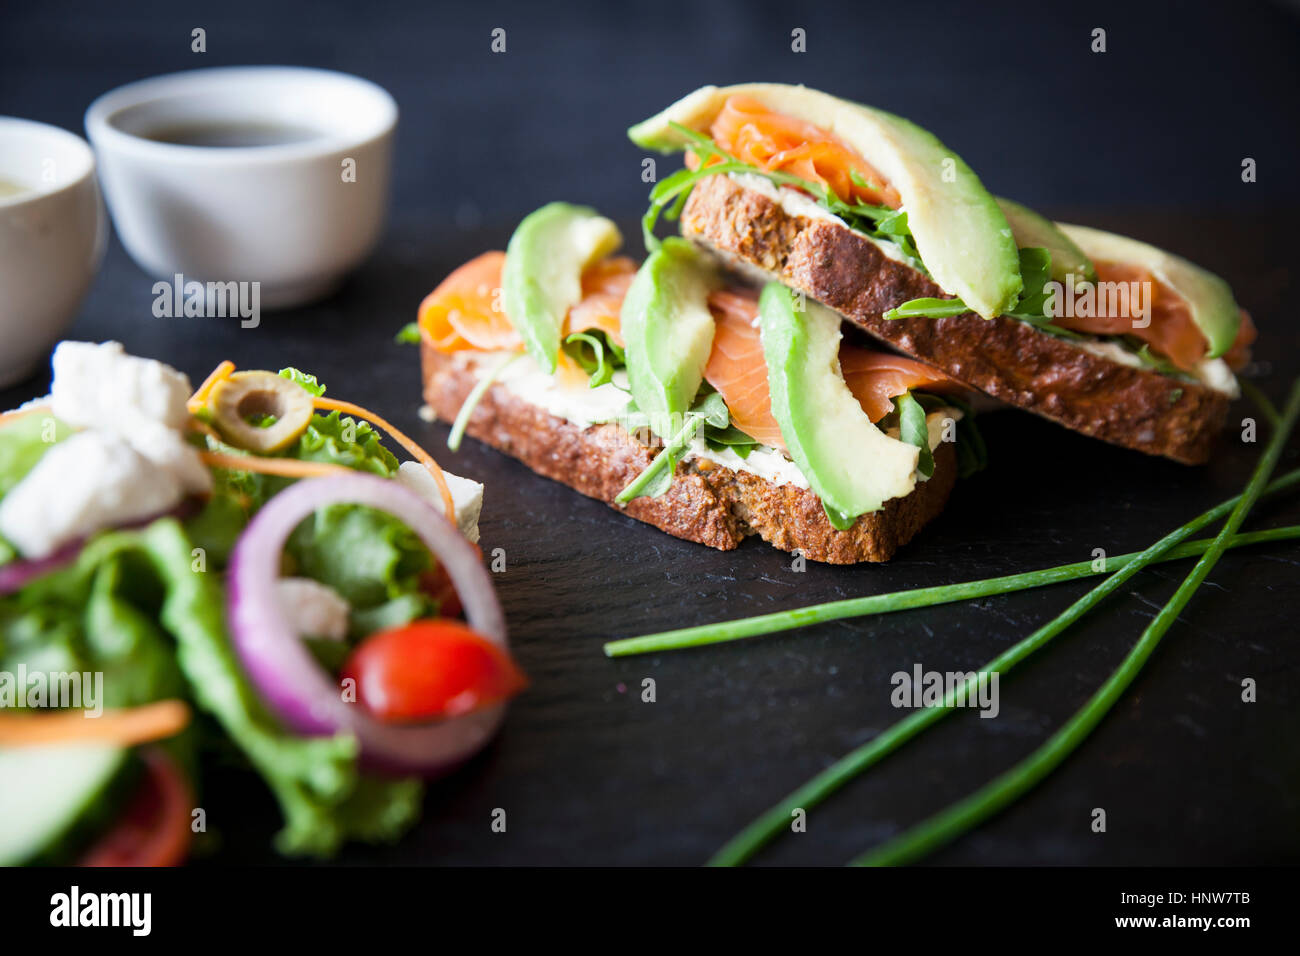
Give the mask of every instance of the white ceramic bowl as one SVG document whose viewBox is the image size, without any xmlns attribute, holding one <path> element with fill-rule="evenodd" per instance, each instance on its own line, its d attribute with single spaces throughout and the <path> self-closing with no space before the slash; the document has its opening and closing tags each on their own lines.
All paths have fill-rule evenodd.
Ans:
<svg viewBox="0 0 1300 956">
<path fill-rule="evenodd" d="M 21 119 L 0 116 L 0 179 L 23 190 L 0 196 L 0 386 L 14 383 L 29 374 L 72 322 L 105 254 L 106 222 L 96 181 L 94 154 L 82 138 L 57 127 Z"/>
<path fill-rule="evenodd" d="M 379 237 L 387 205 L 396 104 L 384 89 L 366 80 L 333 71 L 285 67 L 205 69 L 156 77 L 120 87 L 93 101 L 84 119 L 100 165 L 100 176 L 118 234 L 134 261 L 155 279 L 207 282 L 259 282 L 262 307 L 281 308 L 308 302 L 329 293 L 372 250 Z M 180 145 L 151 138 L 163 130 L 209 125 L 246 124 L 311 130 L 310 138 L 270 145 L 240 146 Z"/>
</svg>

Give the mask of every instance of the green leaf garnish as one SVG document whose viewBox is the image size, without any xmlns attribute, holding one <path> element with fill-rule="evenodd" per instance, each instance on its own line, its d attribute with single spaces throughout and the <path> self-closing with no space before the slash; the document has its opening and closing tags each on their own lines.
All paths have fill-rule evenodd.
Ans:
<svg viewBox="0 0 1300 956">
<path fill-rule="evenodd" d="M 417 322 L 412 321 L 408 323 L 399 330 L 394 337 L 395 344 L 419 344 L 421 340 L 421 334 Z"/>
<path fill-rule="evenodd" d="M 928 480 L 934 473 L 935 464 L 929 440 L 929 433 L 925 410 L 909 390 L 893 400 L 898 414 L 901 440 L 917 447 L 919 451 L 917 473 L 922 481 Z"/>
<path fill-rule="evenodd" d="M 593 388 L 611 381 L 613 373 L 616 369 L 625 365 L 625 351 L 611 341 L 604 331 L 597 330 L 571 333 L 562 344 L 563 351 L 578 364 L 590 376 L 589 387 Z"/>
<path fill-rule="evenodd" d="M 324 385 L 319 383 L 316 376 L 305 373 L 293 367 L 285 367 L 278 372 L 279 376 L 295 383 L 315 397 L 319 397 L 323 395 L 326 389 Z"/>
</svg>

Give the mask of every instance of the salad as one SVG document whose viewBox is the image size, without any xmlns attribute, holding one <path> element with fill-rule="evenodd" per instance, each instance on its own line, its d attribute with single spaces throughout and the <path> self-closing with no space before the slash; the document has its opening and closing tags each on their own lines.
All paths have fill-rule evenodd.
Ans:
<svg viewBox="0 0 1300 956">
<path fill-rule="evenodd" d="M 233 753 L 264 780 L 284 818 L 274 844 L 285 855 L 330 855 L 347 841 L 392 841 L 417 820 L 425 780 L 453 769 L 487 743 L 503 719 L 505 705 L 527 682 L 509 654 L 502 612 L 476 544 L 483 486 L 444 472 L 425 451 L 374 413 L 328 396 L 314 377 L 296 370 L 240 371 L 224 361 L 196 391 L 184 375 L 160 362 L 128 355 L 119 343 L 64 342 L 54 351 L 51 395 L 0 416 L 0 864 L 168 865 L 182 862 L 210 822 L 199 795 L 204 761 Z M 381 440 L 381 430 L 415 460 L 400 462 Z"/>
</svg>

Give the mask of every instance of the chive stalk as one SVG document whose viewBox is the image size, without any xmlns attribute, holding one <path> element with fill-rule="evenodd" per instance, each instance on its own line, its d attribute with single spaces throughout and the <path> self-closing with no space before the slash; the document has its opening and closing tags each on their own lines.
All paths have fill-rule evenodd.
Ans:
<svg viewBox="0 0 1300 956">
<path fill-rule="evenodd" d="M 1300 381 L 1292 393 L 1282 425 L 1273 436 L 1245 491 L 1197 517 L 1138 554 L 1122 556 L 1123 565 L 1051 622 L 996 657 L 950 693 L 940 705 L 916 711 L 831 765 L 757 818 L 715 854 L 709 865 L 729 866 L 743 863 L 788 826 L 793 811 L 818 805 L 851 779 L 951 712 L 955 700 L 992 672 L 1004 673 L 1041 648 L 1112 593 L 1141 568 L 1175 552 L 1192 533 L 1231 512 L 1228 525 L 1206 547 L 1193 575 L 1200 573 L 1199 585 L 1235 534 L 1247 510 L 1261 494 L 1300 411 Z M 1071 722 L 1039 751 L 972 797 L 854 861 L 861 864 L 903 863 L 953 838 L 1010 803 L 1054 768 L 1086 735 L 1137 673 L 1154 645 L 1133 665 L 1127 659 L 1101 692 Z M 1300 481 L 1299 469 L 1274 482 L 1267 490 L 1276 491 Z M 1166 630 L 1182 606 L 1170 614 L 1157 616 Z M 1075 576 L 1092 573 L 1090 562 L 1067 567 L 1082 568 Z M 1122 684 L 1115 679 L 1127 667 L 1133 668 Z M 1114 683 L 1112 698 L 1098 699 Z M 1074 721 L 1086 712 L 1092 724 Z M 951 587 L 960 589 L 988 582 L 973 582 Z M 879 597 L 904 598 L 917 591 Z M 1069 577 L 1054 577 L 1040 583 L 1054 583 Z M 1200 572 L 1211 553 L 1214 559 Z M 1061 569 L 1047 569 L 1048 576 Z"/>
<path fill-rule="evenodd" d="M 986 579 L 847 599 L 728 621 L 673 630 L 607 642 L 602 649 L 609 658 L 704 646 L 765 635 L 835 620 L 895 612 L 987 597 L 1075 580 L 1121 569 L 1144 553 L 1136 552 L 1106 558 L 1104 569 L 1098 571 L 1091 560 Z M 1295 537 L 1291 527 L 1234 536 L 1227 545 L 1232 548 Z M 1152 563 L 1180 560 L 1203 553 L 1210 546 L 1212 539 L 1182 543 L 1155 559 Z M 1300 484 L 1300 468 L 1271 482 L 1264 494 L 1275 494 Z M 1235 497 L 1220 504 L 1214 511 L 1223 514 L 1239 500 Z"/>
<path fill-rule="evenodd" d="M 481 378 L 474 385 L 460 408 L 454 421 L 447 442 L 448 448 L 453 452 L 458 451 L 473 412 L 483 397 L 505 369 L 525 353 L 516 353 L 504 357 Z"/>
<path fill-rule="evenodd" d="M 1294 384 L 1279 424 L 1249 483 L 1219 532 L 1178 589 L 1144 631 L 1128 655 L 1089 701 L 1041 747 L 978 791 L 878 847 L 852 860 L 852 865 L 893 865 L 910 862 L 951 841 L 1007 807 L 1049 774 L 1091 733 L 1139 674 L 1159 643 L 1226 550 L 1228 541 L 1234 535 L 1262 491 L 1300 414 L 1300 379 Z"/>
</svg>

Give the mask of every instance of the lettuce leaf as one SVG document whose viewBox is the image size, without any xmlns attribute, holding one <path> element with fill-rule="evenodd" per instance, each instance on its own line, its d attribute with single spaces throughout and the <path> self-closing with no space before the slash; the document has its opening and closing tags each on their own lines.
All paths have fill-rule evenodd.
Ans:
<svg viewBox="0 0 1300 956">
<path fill-rule="evenodd" d="M 51 416 L 38 413 L 31 413 L 19 418 L 0 428 L 0 496 L 4 495 L 22 480 L 51 446 L 72 434 L 70 427 Z"/>
<path fill-rule="evenodd" d="M 357 768 L 357 743 L 351 735 L 305 738 L 286 730 L 268 710 L 245 675 L 226 632 L 223 594 L 219 573 L 193 571 L 192 543 L 175 519 L 161 519 L 141 530 L 113 532 L 95 539 L 72 566 L 33 583 L 17 597 L 19 615 L 6 616 L 8 602 L 0 602 L 0 632 L 10 661 L 14 649 L 65 649 L 68 658 L 105 670 L 105 695 L 113 706 L 183 693 L 213 717 L 267 783 L 279 803 L 285 822 L 275 844 L 285 854 L 330 855 L 347 839 L 390 838 L 410 825 L 418 814 L 422 788 L 418 781 L 368 779 Z"/>
</svg>

